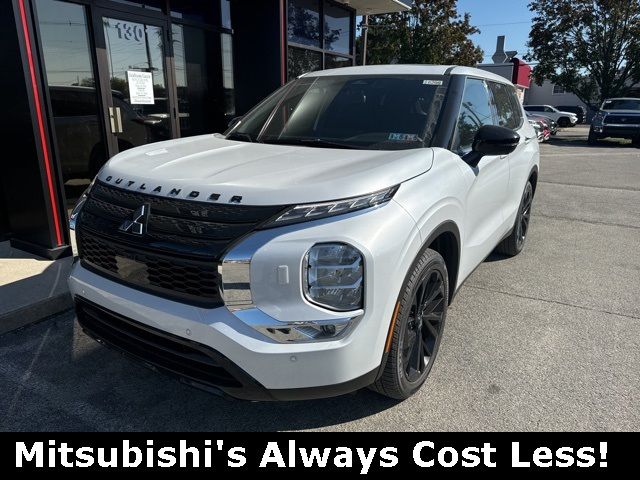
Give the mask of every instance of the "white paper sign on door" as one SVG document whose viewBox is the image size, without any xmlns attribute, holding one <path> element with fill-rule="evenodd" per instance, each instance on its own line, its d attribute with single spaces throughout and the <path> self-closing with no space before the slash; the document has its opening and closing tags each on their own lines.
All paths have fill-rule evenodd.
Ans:
<svg viewBox="0 0 640 480">
<path fill-rule="evenodd" d="M 127 76 L 130 95 L 130 103 L 133 105 L 153 105 L 155 102 L 153 88 L 153 78 L 151 72 L 131 71 L 127 71 Z"/>
</svg>

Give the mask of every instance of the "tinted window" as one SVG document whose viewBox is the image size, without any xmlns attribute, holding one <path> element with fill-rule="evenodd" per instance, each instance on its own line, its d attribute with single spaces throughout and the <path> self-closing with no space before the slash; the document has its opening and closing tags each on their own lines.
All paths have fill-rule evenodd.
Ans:
<svg viewBox="0 0 640 480">
<path fill-rule="evenodd" d="M 603 103 L 602 110 L 640 110 L 640 99 L 613 99 L 611 100 L 607 100 Z"/>
<path fill-rule="evenodd" d="M 555 110 L 553 108 L 549 107 L 544 107 L 544 112 L 555 112 Z"/>
<path fill-rule="evenodd" d="M 321 47 L 320 27 L 319 0 L 290 0 L 288 8 L 288 37 L 289 41 L 305 45 Z"/>
<path fill-rule="evenodd" d="M 492 98 L 487 85 L 483 80 L 469 78 L 466 81 L 464 93 L 452 146 L 452 150 L 462 156 L 471 151 L 473 141 L 476 133 L 481 126 L 494 124 Z"/>
<path fill-rule="evenodd" d="M 55 117 L 91 116 L 96 115 L 97 107 L 95 89 L 86 87 L 71 87 L 67 89 L 64 87 L 55 87 L 50 87 L 50 93 L 53 112 Z"/>
<path fill-rule="evenodd" d="M 488 82 L 493 93 L 494 100 L 496 107 L 498 125 L 515 130 L 519 128 L 522 123 L 522 117 L 520 104 L 517 98 L 514 88 L 508 85 L 494 82 Z"/>
<path fill-rule="evenodd" d="M 316 51 L 293 47 L 288 47 L 288 76 L 290 80 L 294 79 L 302 74 L 322 69 L 322 53 Z"/>
<path fill-rule="evenodd" d="M 544 109 L 543 107 L 533 106 L 524 106 L 525 110 L 530 111 L 539 112 L 544 111 Z"/>
</svg>

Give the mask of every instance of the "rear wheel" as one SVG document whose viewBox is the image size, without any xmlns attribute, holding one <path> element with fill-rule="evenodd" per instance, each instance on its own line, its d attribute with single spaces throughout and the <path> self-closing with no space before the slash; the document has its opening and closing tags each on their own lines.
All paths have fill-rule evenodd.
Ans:
<svg viewBox="0 0 640 480">
<path fill-rule="evenodd" d="M 640 148 L 640 136 L 637 136 L 639 137 L 635 137 L 632 141 L 632 144 L 636 147 Z"/>
<path fill-rule="evenodd" d="M 533 188 L 531 182 L 527 181 L 523 194 L 516 218 L 514 226 L 509 236 L 502 241 L 496 248 L 496 252 L 510 256 L 514 256 L 520 253 L 524 247 L 529 227 L 533 197 Z"/>
<path fill-rule="evenodd" d="M 406 280 L 401 293 L 395 321 L 392 327 L 390 347 L 382 375 L 370 388 L 386 396 L 400 400 L 406 399 L 418 390 L 425 381 L 434 363 L 439 347 L 447 312 L 449 290 L 447 269 L 443 257 L 433 250 L 427 248 L 414 265 Z"/>
</svg>

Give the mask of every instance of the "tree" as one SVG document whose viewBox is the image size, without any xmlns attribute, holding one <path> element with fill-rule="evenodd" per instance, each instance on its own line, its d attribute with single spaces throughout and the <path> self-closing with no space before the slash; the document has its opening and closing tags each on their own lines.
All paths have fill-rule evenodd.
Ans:
<svg viewBox="0 0 640 480">
<path fill-rule="evenodd" d="M 534 16 L 528 44 L 530 50 L 525 59 L 538 61 L 533 73 L 534 81 L 540 85 L 546 78 L 573 93 L 582 101 L 592 108 L 597 108 L 605 98 L 628 95 L 633 83 L 640 81 L 640 0 L 537 0 L 528 5 Z"/>
<path fill-rule="evenodd" d="M 415 0 L 410 11 L 397 13 L 371 16 L 368 37 L 367 64 L 388 64 L 393 63 L 408 64 L 452 64 L 473 66 L 482 61 L 483 51 L 468 38 L 480 30 L 470 24 L 470 14 L 459 15 L 457 9 L 457 0 Z"/>
</svg>

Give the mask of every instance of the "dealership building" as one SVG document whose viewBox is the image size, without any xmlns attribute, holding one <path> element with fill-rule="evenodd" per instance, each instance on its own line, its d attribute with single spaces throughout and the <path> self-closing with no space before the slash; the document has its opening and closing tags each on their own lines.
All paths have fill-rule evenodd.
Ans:
<svg viewBox="0 0 640 480">
<path fill-rule="evenodd" d="M 356 18 L 360 15 L 407 10 L 406 0 L 73 0 L 5 0 L 0 4 L 1 67 L 0 86 L 5 95 L 4 113 L 0 118 L 4 152 L 0 177 L 0 241 L 10 240 L 13 246 L 51 259 L 71 254 L 67 221 L 69 209 L 107 159 L 126 149 L 156 141 L 224 131 L 230 120 L 245 113 L 250 107 L 289 80 L 307 71 L 354 65 L 355 59 Z"/>
</svg>

